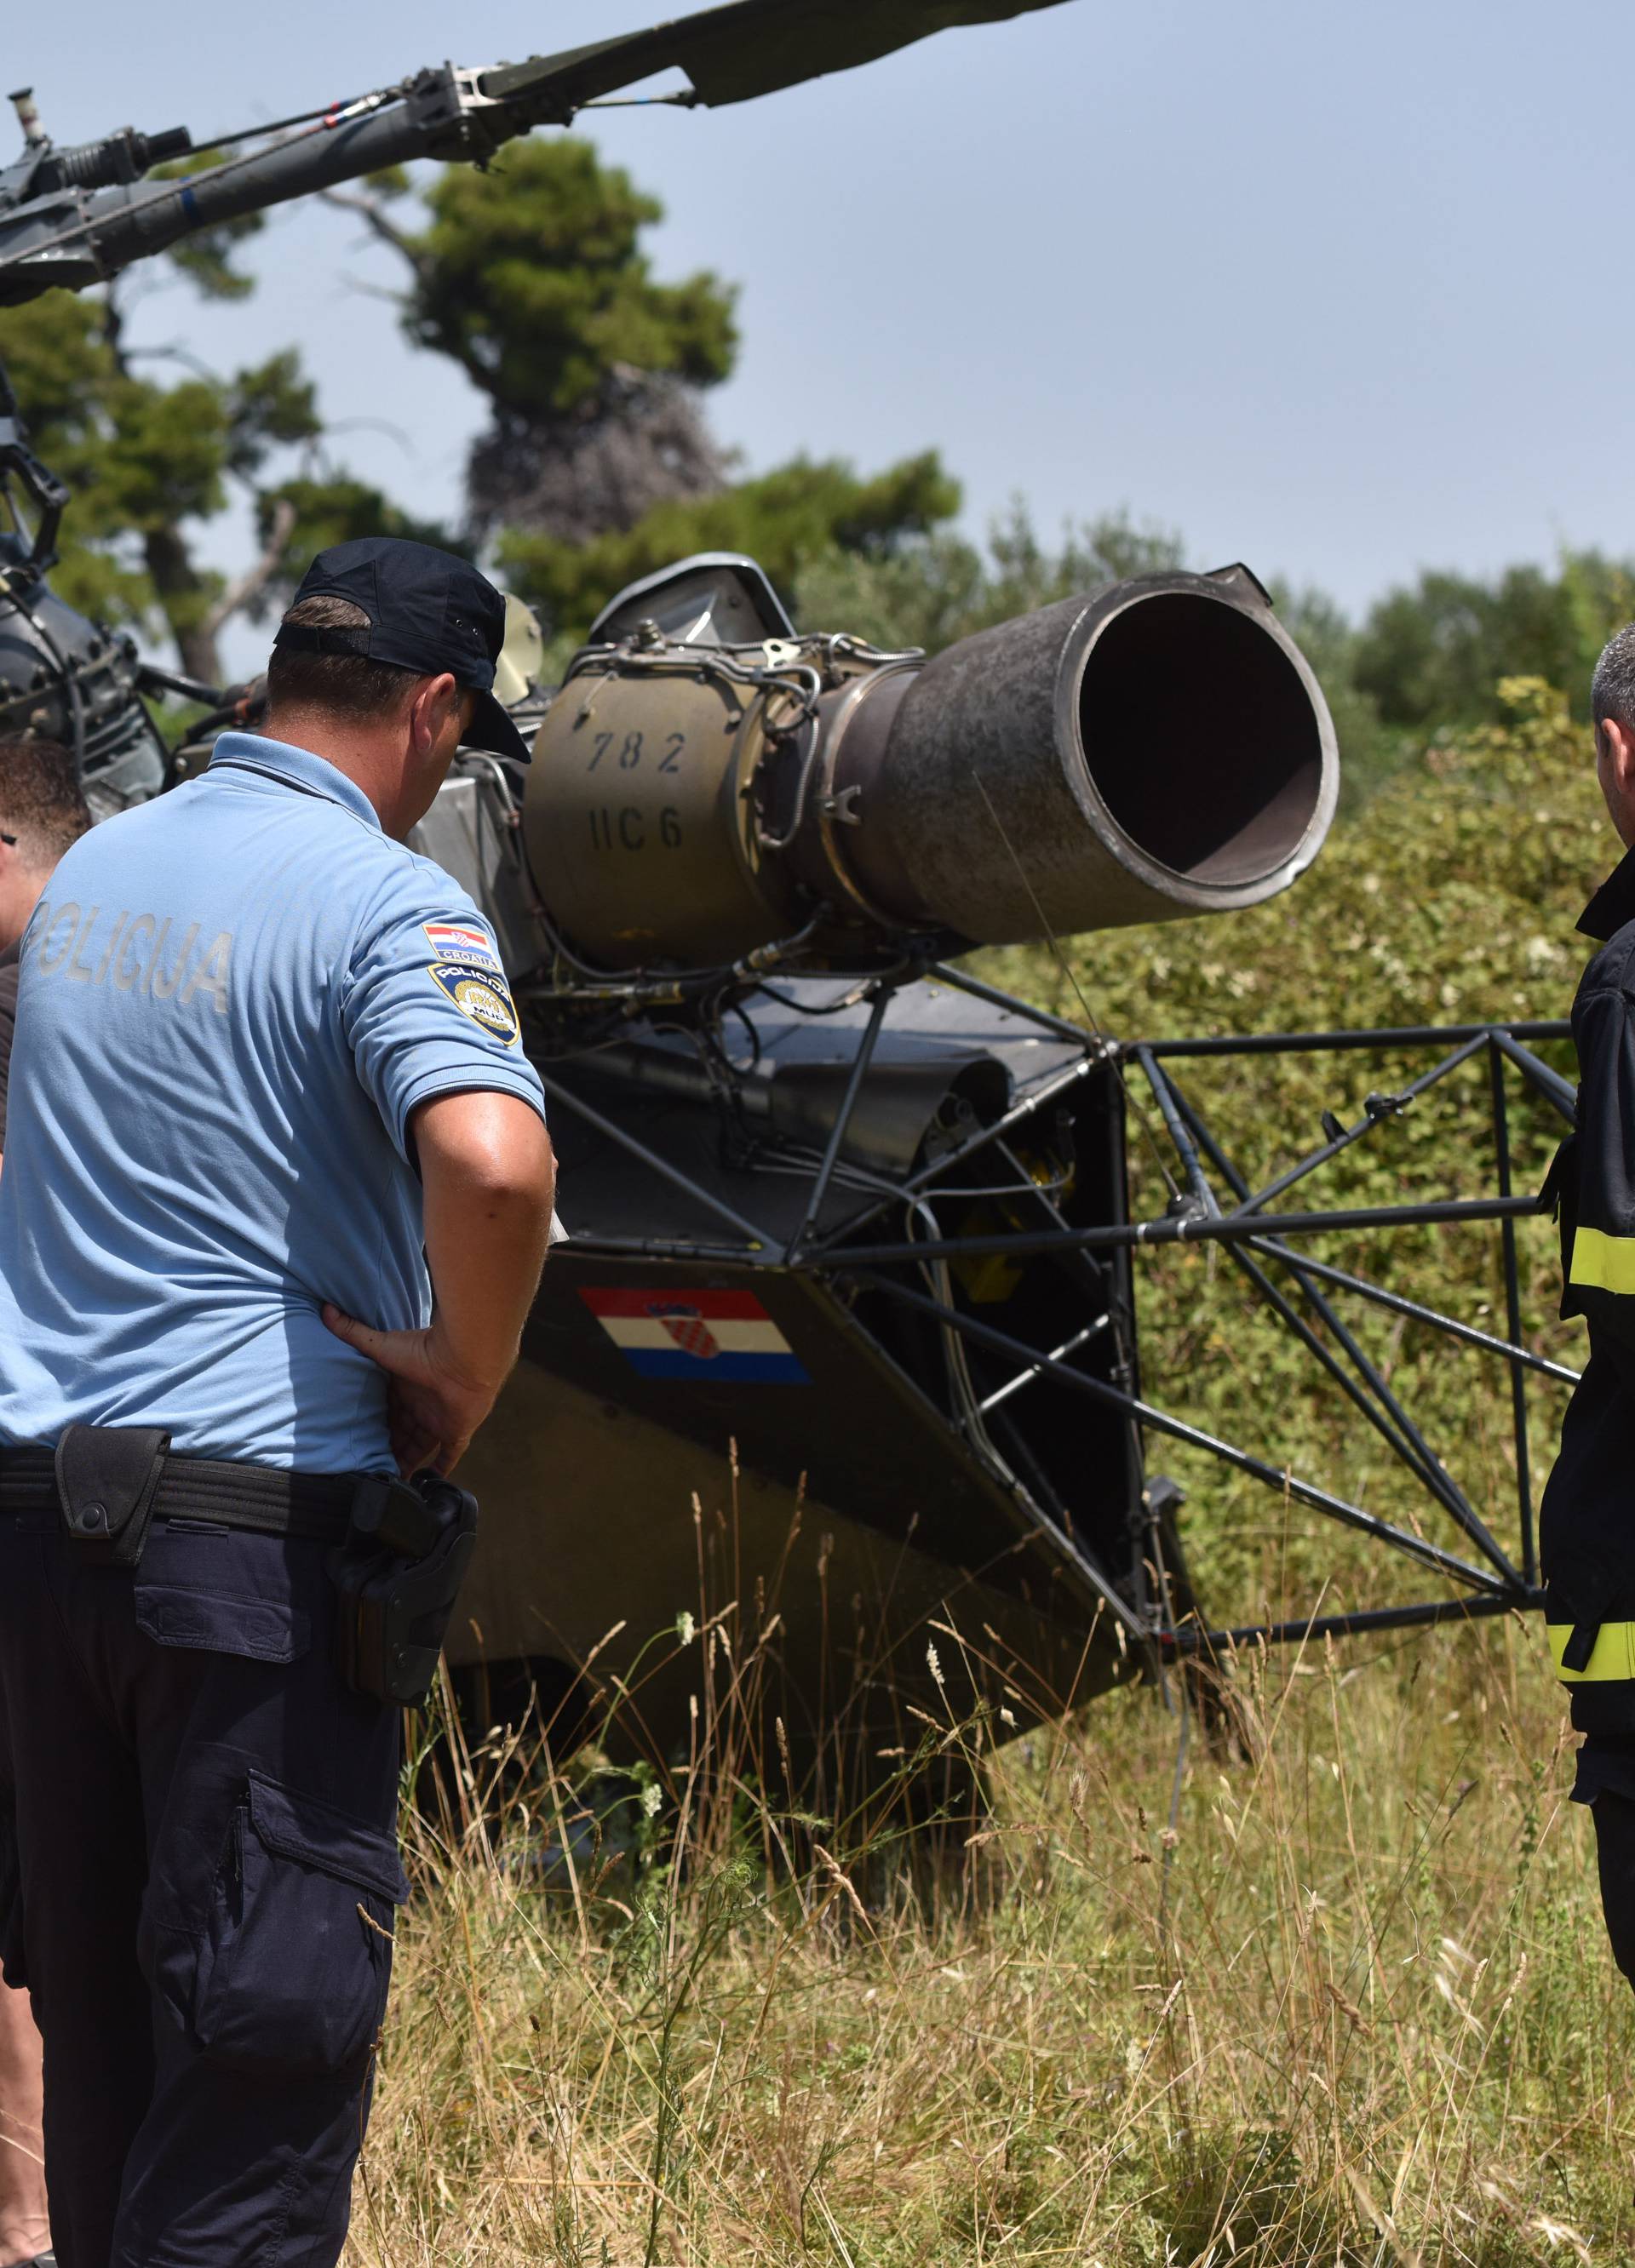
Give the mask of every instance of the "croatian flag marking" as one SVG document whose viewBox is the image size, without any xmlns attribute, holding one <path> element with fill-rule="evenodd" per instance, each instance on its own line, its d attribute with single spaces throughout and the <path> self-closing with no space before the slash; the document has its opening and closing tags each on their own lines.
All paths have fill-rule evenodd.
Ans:
<svg viewBox="0 0 1635 2268">
<path fill-rule="evenodd" d="M 653 1378 L 718 1381 L 809 1383 L 808 1374 L 762 1304 L 749 1293 L 729 1291 L 581 1288 L 579 1295 L 629 1362 L 643 1375 Z"/>
<path fill-rule="evenodd" d="M 498 959 L 495 947 L 485 930 L 474 924 L 450 923 L 429 923 L 422 924 L 423 932 L 433 952 L 445 960 L 476 960 L 493 964 Z"/>
</svg>

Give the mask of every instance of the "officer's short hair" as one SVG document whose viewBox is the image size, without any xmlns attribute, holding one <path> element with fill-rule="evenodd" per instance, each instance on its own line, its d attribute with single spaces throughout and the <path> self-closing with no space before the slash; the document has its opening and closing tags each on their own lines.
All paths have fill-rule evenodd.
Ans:
<svg viewBox="0 0 1635 2268">
<path fill-rule="evenodd" d="M 1591 703 L 1594 723 L 1598 726 L 1610 716 L 1630 731 L 1635 731 L 1635 622 L 1619 630 L 1605 645 L 1597 662 L 1592 681 Z"/>
<path fill-rule="evenodd" d="M 318 653 L 275 645 L 269 662 L 267 678 L 269 710 L 313 710 L 351 718 L 375 719 L 397 716 L 405 707 L 420 674 L 363 656 L 341 652 Z M 289 625 L 316 629 L 361 630 L 371 628 L 369 614 L 351 600 L 319 594 L 297 603 L 282 619 Z"/>
<path fill-rule="evenodd" d="M 0 833 L 15 837 L 18 850 L 30 868 L 50 868 L 90 827 L 92 817 L 80 786 L 75 758 L 70 749 L 53 740 L 29 737 L 0 738 Z"/>
</svg>

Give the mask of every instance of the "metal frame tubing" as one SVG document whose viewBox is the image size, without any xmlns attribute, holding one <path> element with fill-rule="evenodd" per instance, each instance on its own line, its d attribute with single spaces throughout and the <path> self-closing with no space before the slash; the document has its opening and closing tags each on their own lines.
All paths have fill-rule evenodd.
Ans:
<svg viewBox="0 0 1635 2268">
<path fill-rule="evenodd" d="M 1255 1262 L 1236 1247 L 1227 1246 L 1228 1255 L 1258 1294 L 1300 1342 L 1418 1481 L 1432 1493 L 1502 1573 L 1515 1573 L 1456 1485 L 1410 1423 L 1375 1369 L 1324 1300 L 1302 1282 L 1307 1297 L 1342 1344 L 1382 1407 L 1372 1401 Z M 1211 1217 L 1219 1217 L 1220 1206 L 1203 1169 L 1183 1120 L 1178 1094 L 1150 1051 L 1143 1046 L 1136 1052 L 1197 1197 Z M 1241 1202 L 1248 1195 L 1247 1185 L 1211 1138 L 1211 1155 Z"/>
<path fill-rule="evenodd" d="M 1109 1056 L 1119 1052 L 1118 1044 L 1071 1020 L 1064 1019 L 1025 1003 L 947 963 L 939 962 L 928 967 L 927 976 L 986 1003 L 998 1007 L 1094 1052 L 1100 1049 Z"/>
<path fill-rule="evenodd" d="M 743 1247 L 666 1238 L 581 1237 L 579 1251 L 775 1269 L 852 1282 L 918 1310 L 1018 1366 L 981 1406 L 996 1413 L 1041 1378 L 1120 1410 L 1133 1424 L 1185 1443 L 1467 1588 L 1462 1597 L 1220 1630 L 1138 1628 L 1168 1656 L 1418 1627 L 1539 1605 L 1526 1382 L 1529 1371 L 1572 1385 L 1580 1373 L 1523 1345 L 1517 1219 L 1536 1214 L 1535 1200 L 1514 1193 L 1505 1065 L 1569 1123 L 1575 1105 L 1572 1086 L 1522 1042 L 1565 1039 L 1572 1027 L 1560 1020 L 1113 1042 L 940 963 L 928 975 L 1083 1050 L 1001 1116 L 821 1234 L 817 1229 L 898 983 L 889 975 L 876 981 L 837 1116 L 813 1181 L 799 1226 L 787 1243 L 755 1225 L 553 1078 L 541 1073 L 548 1094 L 747 1240 Z M 1312 1356 L 1489 1565 L 1482 1567 L 1142 1400 L 1138 1393 L 1072 1366 L 1068 1358 L 1110 1322 L 1104 1314 L 1047 1353 L 880 1270 L 962 1257 L 1050 1256 L 1078 1271 L 1088 1254 L 1182 1243 L 1222 1244 L 1258 1298 Z M 1030 1189 L 1043 1218 L 1038 1229 L 861 1243 L 858 1233 L 897 1206 L 961 1193 L 952 1174 L 990 1147 L 1013 1164 L 1006 1138 L 1047 1103 L 1093 1072 L 1127 1063 L 1142 1071 L 1185 1180 L 1170 1211 L 1158 1219 L 1072 1228 L 1047 1190 Z M 1386 1052 L 1434 1046 L 1447 1050 L 1429 1070 L 1257 1191 L 1250 1191 L 1197 1104 L 1172 1079 L 1167 1061 L 1366 1050 Z M 1521 1551 L 1515 1566 L 1321 1287 L 1327 1285 L 1503 1359 L 1510 1372 Z M 1266 1205 L 1462 1066 L 1485 1054 L 1498 1195 L 1274 1213 Z M 1499 1337 L 1283 1241 L 1319 1233 L 1495 1220 L 1501 1229 L 1507 1336 Z M 1288 1271 L 1325 1339 L 1266 1271 L 1265 1262 Z M 1129 1609 L 1086 1563 L 1098 1589 L 1134 1633 Z M 1211 1173 L 1229 1190 L 1233 1210 L 1224 1210 Z"/>
<path fill-rule="evenodd" d="M 1416 1204 L 1270 1215 L 1243 1213 L 1211 1219 L 1169 1216 L 1135 1223 L 1038 1234 L 1010 1233 L 868 1246 L 825 1243 L 815 1256 L 830 1266 L 877 1265 L 931 1259 L 1027 1255 L 1043 1250 L 1092 1250 L 1171 1244 L 1242 1243 L 1264 1236 L 1315 1233 L 1339 1229 L 1443 1224 L 1536 1216 L 1535 1198 L 1506 1198 L 1430 1201 Z"/>
<path fill-rule="evenodd" d="M 903 1285 L 868 1275 L 865 1279 L 982 1343 L 1013 1353 L 1023 1367 L 998 1392 L 1005 1398 L 1032 1380 L 1045 1376 L 1127 1410 L 1138 1423 L 1182 1440 L 1278 1486 L 1322 1513 L 1374 1534 L 1391 1547 L 1477 1585 L 1477 1595 L 1212 1631 L 1182 1629 L 1158 1632 L 1156 1642 L 1168 1655 L 1410 1628 L 1539 1606 L 1525 1378 L 1529 1369 L 1574 1384 L 1579 1373 L 1523 1346 L 1515 1219 L 1536 1211 L 1532 1200 L 1514 1196 L 1504 1066 L 1507 1062 L 1558 1116 L 1572 1123 L 1576 1099 L 1569 1083 L 1520 1042 L 1567 1037 L 1570 1026 L 1544 1021 L 1513 1026 L 1432 1027 L 1333 1034 L 1278 1034 L 1199 1042 L 1135 1042 L 1116 1050 L 1142 1071 L 1185 1177 L 1186 1195 L 1165 1218 L 1108 1232 L 1071 1231 L 1053 1205 L 1054 1234 L 919 1242 L 914 1258 L 1175 1242 L 1222 1242 L 1256 1293 L 1339 1387 L 1411 1475 L 1455 1521 L 1495 1571 L 1497 1581 L 1381 1521 L 1142 1403 L 1134 1395 L 1064 1366 L 1072 1341 L 1044 1356 Z M 1253 1194 L 1197 1108 L 1162 1069 L 1160 1059 L 1427 1047 L 1449 1050 L 1404 1088 Z M 1495 1539 L 1369 1357 L 1320 1291 L 1325 1282 L 1501 1358 L 1510 1371 L 1521 1558 L 1520 1570 Z M 1497 1199 L 1453 1200 L 1278 1216 L 1264 1206 L 1477 1057 L 1485 1054 L 1498 1184 Z M 1496 1219 L 1501 1226 L 1508 1336 L 1502 1339 L 1284 1244 L 1284 1234 L 1466 1219 Z M 1305 1300 L 1355 1367 L 1355 1376 L 1257 1264 L 1270 1260 L 1293 1274 Z M 856 1244 L 832 1256 L 843 1267 L 910 1256 Z M 944 969 L 932 973 L 997 1005 L 1015 1006 L 993 990 Z M 1236 1207 L 1224 1213 L 1199 1150 L 1230 1187 Z M 1083 1038 L 1061 1020 L 1022 1010 L 1043 1028 Z"/>
<path fill-rule="evenodd" d="M 713 1245 L 685 1240 L 632 1237 L 575 1231 L 570 1240 L 575 1256 L 608 1256 L 686 1262 L 757 1269 L 763 1270 L 781 1270 L 784 1266 L 781 1248 L 767 1251 L 738 1245 Z"/>
<path fill-rule="evenodd" d="M 1236 1650 L 1257 1645 L 1272 1646 L 1470 1620 L 1535 1609 L 1542 1605 L 1542 1593 L 1519 1593 L 1510 1597 L 1487 1596 L 1418 1603 L 1219 1630 L 1189 1629 L 1182 1626 L 1156 1632 L 1153 1641 L 1164 1653 L 1177 1654 Z"/>
<path fill-rule="evenodd" d="M 547 1094 L 563 1102 L 608 1139 L 645 1164 L 706 1209 L 740 1231 L 750 1242 L 751 1253 L 740 1256 L 748 1258 L 777 1241 L 725 1203 L 548 1074 L 535 1064 Z"/>
<path fill-rule="evenodd" d="M 1300 1256 L 1272 1248 L 1295 1276 L 1307 1301 L 1349 1357 L 1367 1391 L 1367 1395 L 1251 1258 L 1236 1246 L 1226 1247 L 1230 1256 L 1305 1346 L 1313 1353 L 1408 1469 L 1506 1579 L 1519 1583 L 1522 1578 L 1377 1367 L 1333 1307 L 1305 1274 Z M 1247 1183 L 1217 1139 L 1150 1056 L 1149 1072 L 1156 1091 L 1167 1093 L 1167 1120 L 1191 1118 L 1214 1163 L 1241 1201 L 1247 1196 Z M 1198 1167 L 1198 1182 L 1212 1211 L 1219 1210 L 1213 1193 Z"/>
<path fill-rule="evenodd" d="M 1413 1083 L 1390 1110 L 1372 1115 L 1252 1197 L 1199 1110 L 1160 1067 L 1160 1046 L 1139 1042 L 1130 1050 L 1147 1079 L 1195 1197 L 1209 1216 L 1219 1210 L 1197 1155 L 1200 1144 L 1239 1198 L 1240 1218 L 1269 1200 L 1477 1054 L 1485 1051 L 1489 1065 L 1488 1096 L 1499 1187 L 1508 1336 L 1502 1341 L 1329 1264 L 1305 1258 L 1270 1234 L 1253 1241 L 1252 1250 L 1291 1270 L 1310 1304 L 1337 1337 L 1426 1461 L 1410 1455 L 1333 1356 L 1240 1248 L 1229 1241 L 1227 1250 L 1269 1302 L 1421 1481 L 1471 1534 L 1459 1506 L 1477 1517 L 1460 1491 L 1456 1506 L 1442 1482 L 1451 1479 L 1315 1286 L 1324 1279 L 1502 1357 L 1510 1373 L 1522 1568 L 1517 1571 L 1477 1521 L 1484 1550 L 1507 1580 L 1510 1605 L 1539 1605 L 1526 1382 L 1529 1368 L 1575 1384 L 1578 1374 L 1522 1347 L 1520 1281 L 1510 1143 L 1504 1065 L 1508 1061 L 1532 1090 L 1570 1124 L 1575 1118 L 1575 1096 L 1569 1084 L 1515 1039 L 1517 1027 L 1544 1038 L 1564 1037 L 1570 1027 L 1557 1025 L 1394 1034 L 1395 1042 L 1457 1039 L 1455 1050 Z M 1160 1635 L 1160 1646 L 1180 1653 L 1255 1641 L 1270 1644 L 1431 1624 L 1475 1612 L 1503 1611 L 1506 1599 L 1431 1602 L 1212 1633 L 1171 1632 Z M 1280 1053 L 1275 1035 L 1258 1036 L 1253 1048 L 1177 1046 L 1175 1054 Z M 1315 1046 L 1364 1046 L 1381 1035 L 1297 1035 Z M 1415 1208 L 1392 1209 L 1400 1222 Z"/>
<path fill-rule="evenodd" d="M 887 1193 L 873 1199 L 800 1254 L 801 1265 L 813 1265 L 846 1249 L 843 1241 L 873 1219 L 931 1188 L 944 1175 L 1035 1114 L 1042 1107 L 1098 1066 L 1096 1060 L 1086 1057 L 1065 1066 L 1015 1104 L 991 1126 L 984 1127 Z"/>
<path fill-rule="evenodd" d="M 1161 1072 L 1151 1049 L 1143 1043 L 1135 1049 L 1135 1057 L 1149 1085 L 1181 1161 L 1191 1191 L 1211 1216 L 1219 1216 L 1220 1209 L 1204 1175 L 1193 1143 L 1177 1108 L 1176 1099 L 1167 1077 Z"/>
<path fill-rule="evenodd" d="M 855 1271 L 859 1282 L 929 1314 L 977 1342 L 1022 1363 L 1033 1365 L 1057 1382 L 1134 1416 L 1142 1425 L 1199 1448 L 1315 1510 L 1371 1535 L 1415 1560 L 1489 1595 L 1510 1599 L 1515 1587 L 1500 1576 L 1496 1576 L 1275 1466 L 1148 1404 L 1135 1395 L 1053 1360 L 1042 1351 L 895 1280 L 861 1268 Z"/>
<path fill-rule="evenodd" d="M 1243 1201 L 1237 1210 L 1241 1214 L 1258 1211 L 1271 1198 L 1301 1180 L 1370 1132 L 1386 1118 L 1395 1116 L 1457 1068 L 1487 1049 L 1487 1035 L 1471 1038 L 1405 1088 L 1389 1098 L 1389 1107 L 1376 1114 L 1365 1111 L 1365 1116 Z"/>
<path fill-rule="evenodd" d="M 976 1404 L 976 1415 L 984 1418 L 1045 1373 L 1042 1363 L 1037 1361 L 1020 1370 Z M 1112 1317 L 1108 1311 L 1048 1351 L 1045 1362 L 1065 1363 L 1066 1358 L 1108 1327 Z"/>
<path fill-rule="evenodd" d="M 1211 1036 L 1141 1042 L 1157 1057 L 1212 1057 L 1256 1054 L 1365 1050 L 1389 1051 L 1432 1044 L 1452 1045 L 1502 1031 L 1513 1039 L 1559 1040 L 1571 1037 L 1571 1024 L 1560 1019 L 1498 1025 L 1489 1023 L 1438 1027 L 1372 1027 L 1328 1032 L 1297 1032 Z"/>
<path fill-rule="evenodd" d="M 1250 1248 L 1262 1256 L 1274 1258 L 1306 1278 L 1315 1278 L 1351 1292 L 1368 1301 L 1427 1324 L 1449 1336 L 1521 1364 L 1569 1385 L 1577 1385 L 1582 1373 L 1493 1336 L 1335 1265 L 1294 1251 L 1270 1236 L 1253 1240 Z M 1236 1185 L 1241 1184 L 1195 1105 L 1180 1087 L 1163 1074 L 1180 1115 L 1208 1151 L 1217 1168 Z"/>
<path fill-rule="evenodd" d="M 1536 1580 L 1534 1511 L 1531 1494 L 1528 1421 L 1525 1369 L 1513 1359 L 1509 1363 L 1516 1468 L 1519 1523 L 1525 1579 L 1530 1587 Z M 1504 1053 L 1496 1043 L 1489 1042 L 1490 1079 L 1495 1149 L 1499 1192 L 1505 1197 L 1511 1194 L 1512 1178 L 1507 1106 L 1504 1080 Z M 1517 1243 L 1513 1219 L 1506 1219 L 1501 1226 L 1507 1331 L 1513 1344 L 1521 1338 L 1521 1308 Z"/>
<path fill-rule="evenodd" d="M 1261 1269 L 1237 1247 L 1228 1247 L 1228 1254 L 1272 1308 L 1355 1404 L 1410 1474 L 1432 1494 L 1499 1572 L 1513 1583 L 1521 1576 L 1386 1383 L 1380 1373 L 1319 1295 L 1302 1285 L 1314 1307 L 1328 1323 L 1378 1400 L 1377 1407 Z"/>
<path fill-rule="evenodd" d="M 820 1214 L 896 986 L 887 979 L 875 987 L 870 1016 L 851 1071 L 839 1112 L 830 1132 L 800 1225 L 790 1241 L 785 1256 L 792 1263 L 797 1260 Z"/>
<path fill-rule="evenodd" d="M 1496 1027 L 1489 1035 L 1493 1045 L 1521 1071 L 1530 1085 L 1541 1094 L 1569 1126 L 1576 1125 L 1576 1093 L 1571 1084 L 1514 1040 L 1513 1033 Z"/>
<path fill-rule="evenodd" d="M 1272 1256 L 1298 1271 L 1352 1292 L 1366 1300 L 1426 1324 L 1449 1336 L 1571 1386 L 1579 1383 L 1582 1373 L 1429 1307 L 1325 1262 L 1295 1252 L 1272 1238 L 1253 1240 L 1248 1248 L 1264 1256 Z"/>
</svg>

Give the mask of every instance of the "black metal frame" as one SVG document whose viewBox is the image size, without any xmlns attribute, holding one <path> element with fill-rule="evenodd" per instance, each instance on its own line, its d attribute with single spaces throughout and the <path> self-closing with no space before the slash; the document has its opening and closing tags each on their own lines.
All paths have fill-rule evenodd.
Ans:
<svg viewBox="0 0 1635 2268">
<path fill-rule="evenodd" d="M 1526 1385 L 1529 1371 L 1571 1385 L 1579 1374 L 1523 1345 L 1515 1219 L 1537 1211 L 1536 1198 L 1513 1191 L 1507 1072 L 1571 1125 L 1574 1090 L 1524 1043 L 1569 1036 L 1566 1022 L 1542 1021 L 1281 1033 L 1161 1041 L 1110 1042 L 999 991 L 952 966 L 917 969 L 1083 1049 L 1077 1060 L 935 1160 L 867 1198 L 836 1227 L 817 1228 L 894 994 L 908 976 L 895 972 L 876 980 L 838 1116 L 816 1168 L 798 1231 L 787 1238 L 758 1226 L 546 1074 L 549 1091 L 742 1235 L 743 1242 L 705 1246 L 692 1240 L 584 1238 L 581 1249 L 729 1262 L 735 1266 L 816 1274 L 882 1294 L 1018 1365 L 1002 1395 L 1041 1377 L 1123 1411 L 1144 1431 L 1179 1440 L 1399 1552 L 1461 1587 L 1451 1597 L 1234 1629 L 1164 1625 L 1141 1633 L 1165 1655 L 1407 1628 L 1540 1606 Z M 1473 1550 L 1467 1558 L 1150 1403 L 1139 1392 L 1071 1366 L 1076 1339 L 1048 1353 L 882 1270 L 941 1259 L 1143 1249 L 1175 1243 L 1222 1245 L 1254 1293 L 1312 1355 Z M 1158 1218 L 1075 1227 L 1042 1190 L 1038 1230 L 859 1241 L 860 1229 L 903 1202 L 960 1193 L 950 1174 L 977 1152 L 996 1145 L 1098 1062 L 1139 1076 L 1151 1095 L 1182 1175 L 1167 1211 Z M 1513 1557 L 1493 1535 L 1335 1307 L 1330 1291 L 1358 1297 L 1505 1360 L 1511 1373 L 1520 1553 Z M 1170 1066 L 1186 1059 L 1439 1049 L 1437 1061 L 1399 1092 L 1368 1096 L 1362 1116 L 1348 1127 L 1325 1120 L 1326 1140 L 1258 1189 L 1251 1189 Z M 1468 1064 L 1485 1058 L 1497 1189 L 1484 1197 L 1270 1212 L 1268 1205 Z M 1503 1338 L 1294 1248 L 1286 1240 L 1324 1231 L 1496 1221 L 1502 1235 L 1506 1334 Z M 1330 1336 L 1325 1343 L 1272 1277 L 1278 1269 Z"/>
</svg>

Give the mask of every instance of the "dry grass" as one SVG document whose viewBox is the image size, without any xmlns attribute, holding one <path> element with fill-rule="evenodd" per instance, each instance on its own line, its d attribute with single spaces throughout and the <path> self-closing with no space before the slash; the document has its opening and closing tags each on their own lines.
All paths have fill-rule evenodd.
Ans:
<svg viewBox="0 0 1635 2268">
<path fill-rule="evenodd" d="M 1624 2079 L 1635 2013 L 1602 1942 L 1587 1820 L 1564 1802 L 1570 1768 L 1536 1629 L 1518 1624 L 1240 1663 L 1234 1683 L 1250 1756 L 1228 1761 L 1194 1732 L 1169 1831 L 1180 1721 L 1153 1689 L 1127 1692 L 991 1756 L 995 1808 L 959 1862 L 912 1883 L 908 1842 L 801 1818 L 756 1793 L 720 1724 L 718 1748 L 647 1798 L 632 1780 L 600 1843 L 571 1825 L 584 1785 L 538 1765 L 518 1783 L 515 1749 L 468 1760 L 465 1822 L 416 1822 L 418 1896 L 401 1928 L 397 1986 L 349 2259 L 361 2264 L 847 2264 L 1480 2263 L 1624 2260 L 1635 2254 L 1635 2133 Z M 497 1843 L 469 1801 L 483 1778 L 512 1790 Z M 982 1728 L 962 1727 L 946 1750 L 975 1755 Z"/>
</svg>

